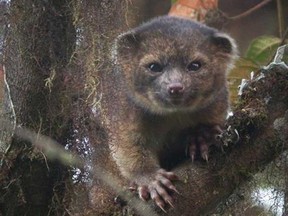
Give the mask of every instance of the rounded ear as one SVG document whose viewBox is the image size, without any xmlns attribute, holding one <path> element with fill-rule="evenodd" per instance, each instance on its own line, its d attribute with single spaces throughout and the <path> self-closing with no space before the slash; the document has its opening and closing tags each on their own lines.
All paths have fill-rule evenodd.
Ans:
<svg viewBox="0 0 288 216">
<path fill-rule="evenodd" d="M 223 33 L 215 33 L 210 39 L 213 45 L 216 46 L 218 52 L 219 52 L 225 55 L 229 55 L 236 56 L 237 54 L 238 53 L 236 44 L 234 40 L 229 36 Z"/>
<path fill-rule="evenodd" d="M 113 50 L 114 54 L 119 57 L 120 56 L 130 56 L 134 54 L 137 50 L 140 43 L 140 40 L 139 35 L 132 31 L 130 31 L 120 35 L 116 38 Z"/>
</svg>

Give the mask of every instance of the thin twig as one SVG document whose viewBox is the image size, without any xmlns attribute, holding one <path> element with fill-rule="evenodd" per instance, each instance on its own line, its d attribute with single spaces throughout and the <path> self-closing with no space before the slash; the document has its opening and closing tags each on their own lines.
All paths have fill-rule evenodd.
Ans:
<svg viewBox="0 0 288 216">
<path fill-rule="evenodd" d="M 285 41 L 288 36 L 288 26 L 283 34 L 280 44 L 280 46 L 285 44 Z"/>
<path fill-rule="evenodd" d="M 249 15 L 255 11 L 261 8 L 272 1 L 273 0 L 264 0 L 255 6 L 249 9 L 243 13 L 240 14 L 232 17 L 228 17 L 228 19 L 233 20 L 235 20 L 240 19 Z"/>
<path fill-rule="evenodd" d="M 281 38 L 283 37 L 284 25 L 284 20 L 282 6 L 281 0 L 277 0 L 277 13 L 278 19 L 279 33 L 279 37 Z"/>
</svg>

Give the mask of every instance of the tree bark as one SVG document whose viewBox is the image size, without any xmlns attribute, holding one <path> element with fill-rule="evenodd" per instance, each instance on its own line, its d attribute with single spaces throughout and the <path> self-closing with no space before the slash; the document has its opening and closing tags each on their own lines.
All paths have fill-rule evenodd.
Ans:
<svg viewBox="0 0 288 216">
<path fill-rule="evenodd" d="M 6 119 L 12 119 L 18 127 L 24 127 L 52 137 L 62 144 L 70 135 L 71 99 L 64 81 L 67 74 L 66 68 L 75 45 L 75 31 L 72 21 L 72 15 L 68 9 L 70 2 L 65 0 L 55 1 L 21 1 L 15 0 L 10 2 L 9 15 L 9 27 L 5 43 L 4 61 L 7 86 L 5 95 Z M 29 143 L 16 136 L 11 128 L 11 139 L 1 143 L 1 163 L 1 171 L 0 175 L 1 187 L 1 211 L 3 215 L 46 215 L 55 213 L 55 194 L 58 194 L 60 201 L 63 188 L 62 180 L 66 172 L 64 167 L 58 163 L 48 161 L 45 155 L 40 151 L 36 149 Z"/>
<path fill-rule="evenodd" d="M 283 213 L 282 215 L 284 216 L 288 214 L 288 167 L 287 154 L 285 155 L 284 164 L 284 177 L 285 181 L 284 190 L 284 200 Z"/>
</svg>

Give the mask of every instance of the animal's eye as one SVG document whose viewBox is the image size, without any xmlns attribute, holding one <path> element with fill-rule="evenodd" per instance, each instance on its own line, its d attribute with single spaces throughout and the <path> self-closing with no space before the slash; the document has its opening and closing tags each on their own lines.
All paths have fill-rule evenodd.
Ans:
<svg viewBox="0 0 288 216">
<path fill-rule="evenodd" d="M 189 71 L 196 71 L 200 69 L 202 65 L 200 61 L 192 61 L 192 62 L 188 64 L 187 69 Z"/>
<path fill-rule="evenodd" d="M 148 65 L 148 69 L 152 72 L 162 72 L 163 71 L 163 67 L 160 63 L 154 62 L 149 64 Z"/>
</svg>

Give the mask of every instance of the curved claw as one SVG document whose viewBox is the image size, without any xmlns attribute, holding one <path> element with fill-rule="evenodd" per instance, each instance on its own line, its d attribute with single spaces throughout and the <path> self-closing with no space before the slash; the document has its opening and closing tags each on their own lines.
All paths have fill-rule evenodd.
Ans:
<svg viewBox="0 0 288 216">
<path fill-rule="evenodd" d="M 207 163 L 209 159 L 209 146 L 212 144 L 216 144 L 217 136 L 219 137 L 222 132 L 223 132 L 220 126 L 218 125 L 208 126 L 202 125 L 204 126 L 199 126 L 193 134 L 189 138 L 189 144 L 187 152 L 189 152 L 189 155 L 192 161 L 193 162 L 195 158 L 196 154 L 200 153 L 200 155 Z"/>
<path fill-rule="evenodd" d="M 166 202 L 173 208 L 175 208 L 172 202 L 168 200 Z"/>
<path fill-rule="evenodd" d="M 139 187 L 138 188 L 138 192 L 140 199 L 144 200 L 142 201 L 146 201 L 148 200 L 150 195 L 149 190 L 147 186 L 141 186 Z"/>
<path fill-rule="evenodd" d="M 167 212 L 164 208 L 164 207 L 157 204 L 157 205 L 163 212 L 167 213 Z"/>
<path fill-rule="evenodd" d="M 197 145 L 195 137 L 191 137 L 190 142 L 190 144 L 187 151 L 188 153 L 188 157 L 189 155 L 192 161 L 193 162 L 194 162 L 197 149 Z"/>
<path fill-rule="evenodd" d="M 203 155 L 202 153 L 202 157 L 207 163 L 208 161 L 208 155 L 209 154 L 205 153 Z"/>
<path fill-rule="evenodd" d="M 166 212 L 165 207 L 166 204 L 170 205 L 173 209 L 174 208 L 173 201 L 173 199 L 169 192 L 174 192 L 178 194 L 180 194 L 176 188 L 172 183 L 171 181 L 173 180 L 177 180 L 179 179 L 177 175 L 176 175 L 172 172 L 168 172 L 163 169 L 159 169 L 156 173 L 152 181 L 151 182 L 151 178 L 143 179 L 142 177 L 142 182 L 146 180 L 147 183 L 145 184 L 138 185 L 138 188 L 137 188 L 140 199 L 147 201 L 150 197 L 162 211 Z"/>
<path fill-rule="evenodd" d="M 151 198 L 154 202 L 155 200 L 156 205 L 163 211 L 166 213 L 167 213 L 165 209 L 164 210 L 165 204 L 163 200 L 160 196 L 156 190 L 157 189 L 152 189 L 150 192 Z"/>
<path fill-rule="evenodd" d="M 176 188 L 174 185 L 167 187 L 174 192 L 180 195 L 180 193 Z"/>
</svg>

